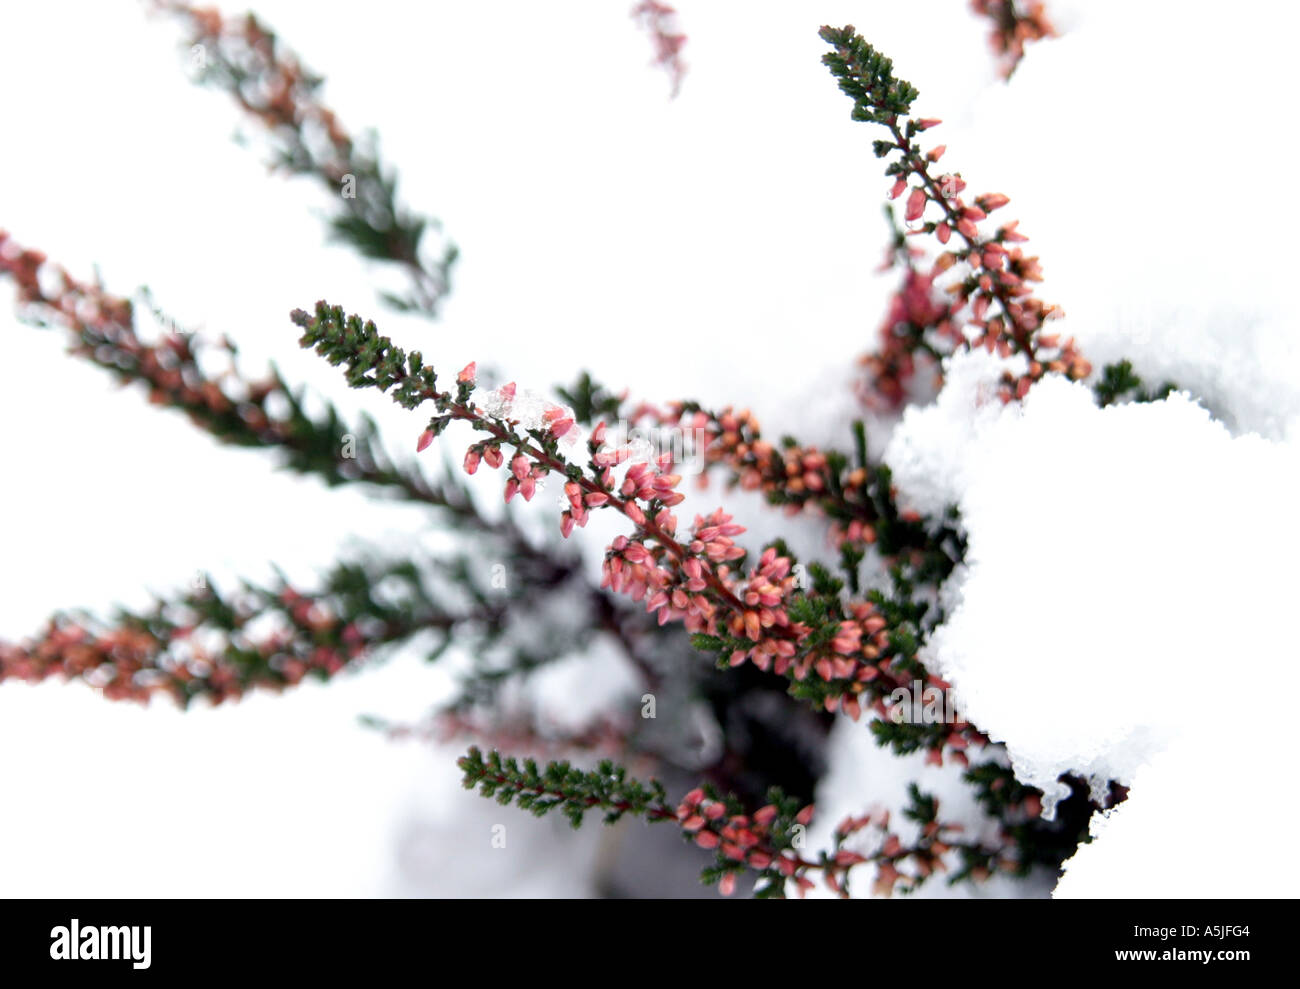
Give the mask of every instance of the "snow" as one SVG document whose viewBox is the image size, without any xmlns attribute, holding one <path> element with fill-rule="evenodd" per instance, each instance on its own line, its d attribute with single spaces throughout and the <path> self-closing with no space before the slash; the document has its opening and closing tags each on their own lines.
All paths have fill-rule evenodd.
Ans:
<svg viewBox="0 0 1300 989">
<path fill-rule="evenodd" d="M 1300 554 L 1300 524 L 1293 507 L 1300 480 L 1300 447 L 1251 435 L 1235 437 L 1184 393 L 1157 403 L 1096 408 L 1088 387 L 1052 376 L 1033 388 L 1023 403 L 990 411 L 971 402 L 982 364 L 987 386 L 997 379 L 987 361 L 958 358 L 950 386 L 933 407 L 908 411 L 886 454 L 905 496 L 940 501 L 956 493 L 969 543 L 965 569 L 955 577 L 960 605 L 928 642 L 923 658 L 954 685 L 963 715 L 1007 745 L 1018 778 L 1045 790 L 1044 814 L 1067 789 L 1056 778 L 1067 771 L 1089 779 L 1100 794 L 1110 778 L 1135 787 L 1129 801 L 1140 807 L 1158 755 L 1179 766 L 1195 750 L 1199 771 L 1173 792 L 1162 782 L 1159 800 L 1176 800 L 1177 813 L 1200 826 L 1172 828 L 1161 844 L 1187 868 L 1203 855 L 1206 842 L 1234 840 L 1235 815 L 1219 816 L 1218 781 L 1265 768 L 1255 782 L 1284 806 L 1295 806 L 1295 797 L 1272 782 L 1283 772 L 1285 726 L 1239 718 L 1260 699 L 1255 690 L 1288 697 L 1300 673 L 1289 623 L 1293 585 L 1279 576 L 1279 564 Z M 1283 871 L 1266 871 L 1250 882 L 1231 872 L 1202 878 L 1202 889 L 1241 896 L 1295 880 Z M 1127 863 L 1128 889 L 1158 896 L 1161 887 L 1137 862 Z M 939 454 L 948 460 L 929 484 Z M 1105 841 L 1089 855 L 1105 856 Z M 1113 815 L 1123 822 L 1127 804 Z"/>
</svg>

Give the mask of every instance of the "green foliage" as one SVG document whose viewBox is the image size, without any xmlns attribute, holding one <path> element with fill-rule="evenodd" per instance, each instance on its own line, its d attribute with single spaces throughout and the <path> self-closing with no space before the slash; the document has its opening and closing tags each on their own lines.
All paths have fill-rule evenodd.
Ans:
<svg viewBox="0 0 1300 989">
<path fill-rule="evenodd" d="M 485 756 L 475 745 L 458 762 L 466 789 L 477 789 L 483 796 L 495 798 L 502 806 L 513 803 L 539 817 L 558 809 L 575 829 L 580 827 L 587 812 L 594 809 L 604 811 L 604 822 L 611 825 L 627 813 L 650 820 L 676 819 L 672 809 L 668 807 L 664 787 L 654 779 L 647 784 L 628 778 L 625 769 L 608 760 L 602 760 L 594 771 L 583 771 L 564 761 L 550 762 L 542 770 L 533 759 L 504 758 L 494 749 Z"/>
<path fill-rule="evenodd" d="M 1166 381 L 1158 388 L 1150 391 L 1146 388 L 1142 379 L 1135 371 L 1129 360 L 1123 360 L 1117 363 L 1106 365 L 1102 370 L 1100 378 L 1093 386 L 1094 394 L 1099 407 L 1104 407 L 1125 402 L 1147 403 L 1163 400 L 1178 389 L 1176 384 Z"/>
<path fill-rule="evenodd" d="M 557 393 L 563 401 L 572 407 L 576 422 L 589 427 L 595 424 L 598 420 L 613 421 L 618 419 L 622 402 L 619 397 L 594 380 L 588 372 L 583 371 L 573 385 L 566 387 L 561 386 L 556 388 Z"/>
<path fill-rule="evenodd" d="M 424 365 L 419 351 L 408 354 L 388 338 L 380 335 L 374 323 L 354 315 L 345 315 L 341 307 L 332 307 L 323 301 L 317 303 L 314 316 L 302 310 L 294 310 L 290 319 L 304 330 L 299 341 L 300 346 L 313 348 L 333 366 L 344 364 L 345 377 L 351 388 L 373 387 L 383 392 L 393 389 L 392 399 L 406 409 L 413 409 L 427 401 L 440 397 L 436 387 L 436 375 L 433 369 Z"/>
<path fill-rule="evenodd" d="M 843 28 L 822 27 L 818 35 L 835 49 L 823 55 L 823 62 L 837 79 L 840 89 L 854 101 L 852 116 L 854 120 L 891 124 L 891 118 L 909 113 L 912 103 L 919 94 L 912 84 L 894 77 L 892 60 L 879 53 L 857 33 L 851 24 Z"/>
</svg>

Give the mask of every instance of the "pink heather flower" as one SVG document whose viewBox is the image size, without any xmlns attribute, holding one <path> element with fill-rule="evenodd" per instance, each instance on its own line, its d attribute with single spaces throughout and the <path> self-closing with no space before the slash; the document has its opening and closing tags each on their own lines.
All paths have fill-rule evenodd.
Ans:
<svg viewBox="0 0 1300 989">
<path fill-rule="evenodd" d="M 590 442 L 598 447 L 604 444 L 607 429 L 605 421 L 601 421 L 595 428 L 592 434 Z"/>
<path fill-rule="evenodd" d="M 719 881 L 719 890 L 722 895 L 729 896 L 734 892 L 736 884 L 736 877 L 734 872 L 729 872 Z"/>
<path fill-rule="evenodd" d="M 936 126 L 942 123 L 942 120 L 937 118 L 924 118 L 916 121 L 918 130 L 926 130 Z"/>
<path fill-rule="evenodd" d="M 796 822 L 805 826 L 810 825 L 815 809 L 815 805 L 808 805 L 798 812 L 796 816 Z"/>
<path fill-rule="evenodd" d="M 987 194 L 977 198 L 976 202 L 986 211 L 990 212 L 1006 205 L 1010 202 L 1009 197 L 1003 194 L 998 193 L 996 194 Z"/>
<path fill-rule="evenodd" d="M 905 220 L 910 222 L 919 219 L 924 213 L 926 202 L 926 194 L 921 187 L 914 188 L 908 199 L 906 209 Z"/>
<path fill-rule="evenodd" d="M 508 504 L 519 491 L 519 482 L 513 478 L 506 482 L 504 493 L 504 501 Z"/>
<path fill-rule="evenodd" d="M 567 511 L 561 515 L 561 527 L 562 537 L 567 539 L 571 534 L 574 527 L 574 519 L 571 513 Z"/>
<path fill-rule="evenodd" d="M 778 809 L 773 805 L 768 804 L 756 811 L 753 816 L 754 822 L 759 825 L 765 827 L 770 824 L 776 817 L 778 813 Z"/>
<path fill-rule="evenodd" d="M 536 480 L 534 476 L 530 474 L 520 481 L 520 492 L 526 501 L 531 501 L 536 489 Z"/>
<path fill-rule="evenodd" d="M 417 442 L 417 453 L 422 452 L 430 446 L 433 441 L 434 437 L 432 430 L 426 429 L 420 436 Z"/>
<path fill-rule="evenodd" d="M 897 199 L 907 187 L 906 179 L 899 178 L 892 187 L 889 198 L 891 199 Z"/>
<path fill-rule="evenodd" d="M 695 840 L 700 847 L 707 849 L 713 849 L 717 847 L 719 843 L 719 839 L 717 835 L 710 831 L 704 830 L 697 833 Z"/>
<path fill-rule="evenodd" d="M 504 459 L 499 447 L 493 445 L 486 448 L 483 453 L 483 459 L 491 468 L 496 469 L 503 465 Z"/>
<path fill-rule="evenodd" d="M 575 424 L 573 419 L 565 417 L 557 420 L 552 424 L 551 429 L 552 434 L 557 438 L 563 437 L 572 429 Z"/>
<path fill-rule="evenodd" d="M 511 465 L 511 470 L 516 480 L 522 481 L 531 474 L 531 465 L 528 459 L 521 454 L 517 454 L 512 460 Z"/>
<path fill-rule="evenodd" d="M 472 361 L 459 372 L 457 379 L 458 383 L 463 383 L 474 384 L 476 380 L 476 362 Z"/>
<path fill-rule="evenodd" d="M 626 461 L 631 455 L 631 451 L 626 449 L 614 451 L 601 451 L 595 454 L 593 460 L 598 467 L 610 467 L 618 465 Z"/>
<path fill-rule="evenodd" d="M 1005 225 L 999 229 L 999 235 L 1001 239 L 1007 242 L 1024 242 L 1028 240 L 1027 237 L 1017 232 L 1016 229 L 1020 221 L 1016 220 Z"/>
<path fill-rule="evenodd" d="M 894 886 L 900 875 L 896 868 L 890 863 L 886 863 L 881 866 L 873 885 L 873 895 L 888 896 L 892 895 Z"/>
<path fill-rule="evenodd" d="M 931 162 L 937 162 L 942 156 L 946 150 L 946 145 L 939 145 L 932 149 L 927 155 L 928 160 Z"/>
<path fill-rule="evenodd" d="M 475 474 L 480 464 L 481 456 L 479 452 L 473 448 L 467 451 L 464 461 L 464 469 L 466 473 L 471 475 Z"/>
</svg>

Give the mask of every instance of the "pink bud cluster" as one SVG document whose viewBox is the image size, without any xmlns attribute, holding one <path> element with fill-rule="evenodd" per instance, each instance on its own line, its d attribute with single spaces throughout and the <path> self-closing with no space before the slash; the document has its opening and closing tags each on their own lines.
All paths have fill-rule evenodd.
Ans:
<svg viewBox="0 0 1300 989">
<path fill-rule="evenodd" d="M 771 827 L 779 815 L 778 807 L 768 804 L 750 815 L 729 815 L 724 802 L 709 799 L 703 789 L 697 788 L 687 793 L 676 810 L 677 820 L 682 829 L 694 835 L 694 843 L 705 849 L 718 852 L 720 858 L 761 870 L 775 867 L 782 877 L 795 880 L 801 897 L 814 885 L 803 873 L 819 864 L 806 861 L 790 850 L 779 851 L 773 847 Z M 726 896 L 735 891 L 736 872 L 727 872 L 719 883 L 719 890 Z M 811 823 L 815 807 L 808 805 L 799 811 L 795 818 L 796 823 L 805 827 Z"/>
<path fill-rule="evenodd" d="M 727 407 L 720 412 L 687 411 L 682 402 L 672 402 L 664 412 L 644 405 L 635 412 L 633 421 L 648 420 L 658 425 L 679 428 L 697 440 L 696 454 L 702 457 L 707 467 L 720 466 L 730 470 L 730 482 L 746 490 L 756 490 L 781 503 L 790 516 L 802 510 L 857 516 L 846 523 L 835 522 L 830 533 L 836 546 L 849 542 L 863 547 L 877 540 L 875 529 L 876 510 L 866 489 L 869 473 L 863 468 L 846 469 L 839 478 L 832 478 L 828 456 L 815 446 L 786 445 L 778 448 L 763 438 L 759 422 L 750 410 Z"/>
<path fill-rule="evenodd" d="M 1025 45 L 1029 42 L 1056 36 L 1057 32 L 1047 17 L 1042 0 L 971 0 L 970 7 L 976 14 L 989 18 L 992 22 L 989 38 L 992 49 L 1000 59 L 1000 69 L 1004 78 L 1010 78 L 1025 53 Z"/>
<path fill-rule="evenodd" d="M 929 167 L 943 156 L 947 147 L 941 144 L 923 154 L 909 135 L 939 125 L 939 120 L 923 119 L 904 131 L 896 119 L 889 124 L 903 171 L 889 193 L 893 200 L 906 194 L 904 221 L 917 224 L 908 235 L 934 235 L 943 250 L 927 273 L 914 266 L 914 252 L 891 252 L 895 258 L 902 257 L 908 270 L 881 329 L 881 350 L 862 359 L 869 376 L 867 394 L 874 400 L 896 408 L 905 399 L 904 385 L 915 369 L 914 358 L 918 350 L 938 359 L 957 348 L 982 347 L 1005 358 L 1017 353 L 1028 358 L 1029 370 L 1018 378 L 1007 377 L 1004 399 L 1023 398 L 1033 383 L 1048 372 L 1063 373 L 1076 380 L 1087 377 L 1093 368 L 1079 354 L 1075 342 L 1042 332 L 1046 322 L 1059 316 L 1059 310 L 1034 297 L 1030 283 L 1043 280 L 1038 258 L 1027 256 L 1018 245 L 1027 240 L 1012 220 L 986 235 L 980 225 L 1011 200 L 1000 192 L 981 195 L 968 202 L 962 195 L 967 185 L 959 174 L 934 175 Z M 941 286 L 938 281 L 951 270 L 960 277 Z M 932 220 L 925 218 L 935 208 Z"/>
<path fill-rule="evenodd" d="M 663 67 L 669 74 L 672 81 L 672 96 L 677 97 L 686 71 L 686 65 L 682 58 L 681 51 L 687 40 L 687 36 L 676 29 L 677 12 L 672 6 L 655 0 L 642 0 L 632 9 L 632 16 L 640 21 L 650 33 L 655 47 L 655 63 Z"/>
<path fill-rule="evenodd" d="M 853 866 L 870 862 L 875 864 L 877 869 L 872 888 L 873 895 L 887 897 L 898 891 L 907 892 L 914 889 L 933 874 L 948 871 L 943 857 L 955 847 L 957 837 L 963 829 L 960 825 L 945 824 L 936 819 L 924 823 L 916 840 L 908 845 L 890 827 L 890 812 L 884 808 L 859 816 L 847 816 L 836 828 L 833 837 L 835 850 L 830 859 L 844 867 L 841 873 L 827 872 L 826 885 L 841 896 L 848 897 L 848 890 L 843 878 Z M 851 837 L 866 829 L 874 830 L 873 849 L 868 855 L 843 847 Z M 989 871 L 985 869 L 981 878 L 987 878 Z M 1008 861 L 1007 869 L 1015 864 Z"/>
</svg>

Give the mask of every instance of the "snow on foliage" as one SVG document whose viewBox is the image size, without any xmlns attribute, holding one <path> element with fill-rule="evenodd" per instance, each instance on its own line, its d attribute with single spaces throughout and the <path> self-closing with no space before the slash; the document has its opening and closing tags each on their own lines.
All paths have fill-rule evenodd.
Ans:
<svg viewBox="0 0 1300 989">
<path fill-rule="evenodd" d="M 1006 744 L 1018 778 L 1045 790 L 1045 814 L 1068 791 L 1056 778 L 1067 771 L 1088 778 L 1099 792 L 1112 778 L 1134 789 L 1082 862 L 1110 873 L 1105 843 L 1112 829 L 1128 834 L 1159 818 L 1163 848 L 1186 865 L 1239 839 L 1240 802 L 1224 807 L 1223 794 L 1295 801 L 1275 784 L 1289 775 L 1285 715 L 1269 715 L 1267 697 L 1290 697 L 1297 680 L 1297 650 L 1289 627 L 1294 586 L 1286 568 L 1300 553 L 1300 525 L 1293 507 L 1300 484 L 1300 447 L 1251 435 L 1236 437 L 1184 393 L 1159 402 L 1098 408 L 1086 386 L 1051 377 L 1036 386 L 1021 405 L 979 404 L 998 382 L 991 361 L 958 357 L 936 405 L 907 412 L 886 453 L 904 495 L 926 505 L 957 502 L 970 541 L 965 569 L 954 577 L 958 606 L 927 644 L 927 661 L 954 685 L 963 715 Z M 1143 857 L 1125 858 L 1126 892 L 1162 895 L 1161 872 Z M 1222 892 L 1244 893 L 1242 876 L 1224 876 Z M 1266 869 L 1259 879 L 1291 882 Z M 1087 885 L 1072 875 L 1067 890 Z"/>
</svg>

